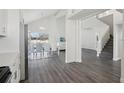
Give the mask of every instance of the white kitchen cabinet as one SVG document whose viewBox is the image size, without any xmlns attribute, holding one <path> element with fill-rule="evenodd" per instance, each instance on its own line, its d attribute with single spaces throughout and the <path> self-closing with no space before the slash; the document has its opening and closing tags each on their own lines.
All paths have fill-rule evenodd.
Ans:
<svg viewBox="0 0 124 93">
<path fill-rule="evenodd" d="M 6 36 L 7 32 L 7 10 L 5 9 L 0 9 L 0 37 L 2 37 Z"/>
</svg>

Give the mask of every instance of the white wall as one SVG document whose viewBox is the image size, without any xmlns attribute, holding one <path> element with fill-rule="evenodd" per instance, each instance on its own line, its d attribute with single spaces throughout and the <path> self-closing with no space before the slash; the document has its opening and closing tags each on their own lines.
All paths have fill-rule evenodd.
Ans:
<svg viewBox="0 0 124 93">
<path fill-rule="evenodd" d="M 46 29 L 42 32 L 45 32 L 49 34 L 49 43 L 51 44 L 53 51 L 56 50 L 57 40 L 58 35 L 56 22 L 56 18 L 53 16 L 49 16 L 51 17 L 42 18 L 32 22 L 28 24 L 29 30 L 29 31 L 34 32 L 40 32 L 43 30 L 40 30 L 40 27 L 44 27 Z"/>
<path fill-rule="evenodd" d="M 61 37 L 65 37 L 65 16 L 64 16 L 57 18 L 56 22 L 57 20 L 57 30 L 60 38 Z"/>
<path fill-rule="evenodd" d="M 8 19 L 7 24 L 8 22 L 7 27 L 7 37 L 1 38 L 0 39 L 0 53 L 7 52 L 19 52 L 19 10 L 8 10 Z"/>
<path fill-rule="evenodd" d="M 85 20 L 82 21 L 82 48 L 91 49 L 96 50 L 96 34 L 100 34 L 99 35 L 101 38 L 104 33 L 105 33 L 105 29 L 109 26 L 105 24 L 94 17 L 90 17 L 92 18 L 89 18 Z"/>
<path fill-rule="evenodd" d="M 91 49 L 96 50 L 96 43 L 95 32 L 92 30 L 94 29 L 90 30 L 82 29 L 82 37 L 81 35 L 82 39 L 82 48 Z"/>
<path fill-rule="evenodd" d="M 121 50 L 122 55 L 121 58 L 122 56 L 121 63 L 121 76 L 120 80 L 123 84 L 124 82 L 124 11 L 121 13 L 123 13 L 123 17 L 122 28 L 123 26 L 122 31 L 122 41 L 121 39 L 122 46 L 121 48 L 122 52 Z"/>
<path fill-rule="evenodd" d="M 100 18 L 99 19 L 103 22 L 110 26 L 110 34 L 113 35 L 113 14 L 109 14 L 111 15 L 104 16 Z"/>
<path fill-rule="evenodd" d="M 122 14 L 118 13 L 115 13 L 114 16 L 113 31 L 114 29 L 114 55 L 113 60 L 116 60 L 114 61 L 121 59 L 121 48 L 122 44 L 121 46 L 122 35 L 122 31 L 123 33 L 122 28 L 122 22 L 123 18 Z"/>
<path fill-rule="evenodd" d="M 60 48 L 59 46 L 60 50 L 64 50 L 65 48 L 65 42 L 60 42 L 60 37 L 64 37 L 65 39 L 65 16 L 60 16 L 62 17 L 58 17 L 56 21 L 57 23 L 58 39 L 59 44 Z"/>
</svg>

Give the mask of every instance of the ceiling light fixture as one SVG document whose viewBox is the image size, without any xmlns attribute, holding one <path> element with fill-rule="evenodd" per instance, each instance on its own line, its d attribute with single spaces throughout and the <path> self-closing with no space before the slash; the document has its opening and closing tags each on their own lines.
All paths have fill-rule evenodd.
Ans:
<svg viewBox="0 0 124 93">
<path fill-rule="evenodd" d="M 45 30 L 45 28 L 44 27 L 40 27 L 40 30 Z"/>
</svg>

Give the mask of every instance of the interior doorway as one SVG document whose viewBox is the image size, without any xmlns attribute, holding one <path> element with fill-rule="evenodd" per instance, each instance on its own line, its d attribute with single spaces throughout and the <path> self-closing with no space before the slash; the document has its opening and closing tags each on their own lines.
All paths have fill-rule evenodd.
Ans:
<svg viewBox="0 0 124 93">
<path fill-rule="evenodd" d="M 38 59 L 51 57 L 52 53 L 52 48 L 49 42 L 49 34 L 45 32 L 41 31 L 42 32 L 30 32 L 29 30 L 28 35 L 28 50 L 29 50 L 28 54 L 28 58 L 31 59 Z"/>
</svg>

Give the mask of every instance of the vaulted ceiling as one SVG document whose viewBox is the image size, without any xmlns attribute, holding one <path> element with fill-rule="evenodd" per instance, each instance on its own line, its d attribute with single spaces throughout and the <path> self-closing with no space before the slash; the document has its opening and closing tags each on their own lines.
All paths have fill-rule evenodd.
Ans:
<svg viewBox="0 0 124 93">
<path fill-rule="evenodd" d="M 35 20 L 45 17 L 49 16 L 54 15 L 60 10 L 58 9 L 23 9 L 22 12 L 23 13 L 24 21 L 25 23 L 29 23 Z"/>
<path fill-rule="evenodd" d="M 29 23 L 33 21 L 37 20 L 41 18 L 47 17 L 53 15 L 57 16 L 55 15 L 60 14 L 61 16 L 64 12 L 65 15 L 65 11 L 68 9 L 23 9 L 22 11 L 24 19 L 25 24 L 26 23 Z M 97 15 L 95 14 L 100 14 L 100 13 L 105 11 L 108 9 L 80 9 L 80 11 L 71 15 L 70 18 L 73 19 L 78 19 L 83 17 L 84 18 L 90 16 Z"/>
</svg>

